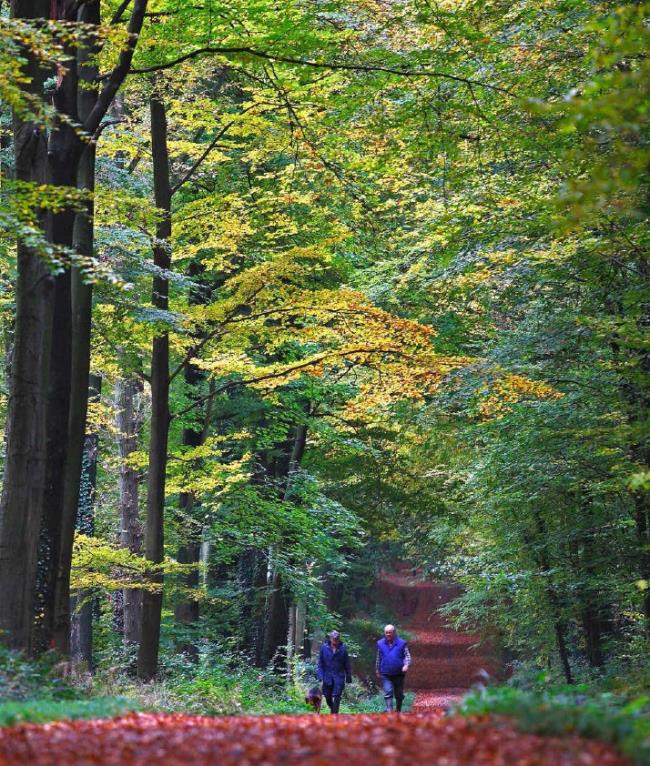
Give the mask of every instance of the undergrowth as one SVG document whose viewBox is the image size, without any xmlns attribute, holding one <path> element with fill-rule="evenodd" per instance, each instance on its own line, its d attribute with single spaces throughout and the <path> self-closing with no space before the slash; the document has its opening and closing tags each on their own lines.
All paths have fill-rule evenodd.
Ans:
<svg viewBox="0 0 650 766">
<path fill-rule="evenodd" d="M 610 743 L 629 757 L 636 766 L 648 766 L 650 762 L 650 695 L 637 695 L 633 693 L 606 691 L 586 683 L 574 685 L 553 685 L 545 688 L 523 689 L 511 685 L 476 689 L 466 696 L 452 711 L 464 715 L 502 715 L 513 719 L 520 730 L 547 736 L 577 735 Z"/>
<path fill-rule="evenodd" d="M 4 649 L 0 650 L 0 726 L 21 722 L 43 722 L 62 719 L 108 717 L 135 710 L 154 712 L 177 712 L 196 715 L 241 715 L 304 714 L 310 711 L 304 700 L 305 690 L 316 683 L 314 664 L 295 661 L 290 675 L 279 675 L 271 670 L 253 667 L 247 657 L 219 644 L 205 642 L 196 661 L 182 654 L 166 654 L 162 659 L 160 676 L 152 683 L 142 683 L 133 677 L 133 657 L 127 652 L 104 655 L 94 675 L 81 671 L 70 672 L 69 663 L 62 663 L 53 655 L 46 655 L 32 662 Z M 355 678 L 346 688 L 341 707 L 343 713 L 378 712 L 383 709 L 383 697 Z M 328 713 L 324 703 L 323 712 Z"/>
</svg>

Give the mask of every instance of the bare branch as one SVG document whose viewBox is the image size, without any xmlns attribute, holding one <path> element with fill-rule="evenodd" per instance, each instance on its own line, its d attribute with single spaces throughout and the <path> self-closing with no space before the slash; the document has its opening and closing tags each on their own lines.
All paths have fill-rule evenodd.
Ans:
<svg viewBox="0 0 650 766">
<path fill-rule="evenodd" d="M 405 69 L 367 64 L 339 62 L 322 62 L 279 55 L 253 49 L 248 47 L 207 46 L 195 50 L 162 64 L 139 68 L 130 69 L 133 74 L 143 74 L 171 68 L 182 62 L 206 55 L 214 54 L 229 55 L 246 55 L 270 61 L 322 69 L 391 74 L 397 76 L 417 78 L 422 77 L 444 79 L 488 89 L 497 92 L 510 96 L 515 96 L 513 92 L 505 88 L 480 81 L 434 70 L 422 69 Z"/>
</svg>

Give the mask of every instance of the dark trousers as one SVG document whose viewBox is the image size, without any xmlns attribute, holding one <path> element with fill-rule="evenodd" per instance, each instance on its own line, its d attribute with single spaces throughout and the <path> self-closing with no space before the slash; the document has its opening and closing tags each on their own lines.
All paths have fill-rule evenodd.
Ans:
<svg viewBox="0 0 650 766">
<path fill-rule="evenodd" d="M 391 712 L 394 696 L 397 713 L 401 711 L 404 695 L 404 691 L 405 673 L 395 675 L 382 675 L 382 684 L 384 695 L 386 710 Z"/>
<path fill-rule="evenodd" d="M 327 704 L 331 713 L 336 714 L 339 712 L 340 701 L 343 690 L 343 686 L 339 684 L 331 684 L 323 683 L 322 690 Z"/>
</svg>

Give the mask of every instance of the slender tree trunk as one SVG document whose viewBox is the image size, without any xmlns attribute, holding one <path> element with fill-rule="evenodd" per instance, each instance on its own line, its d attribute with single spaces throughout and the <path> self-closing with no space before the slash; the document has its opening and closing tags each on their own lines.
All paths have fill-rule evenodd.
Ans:
<svg viewBox="0 0 650 766">
<path fill-rule="evenodd" d="M 55 280 L 54 311 L 54 329 L 52 336 L 46 421 L 47 446 L 46 489 L 43 498 L 39 591 L 40 607 L 38 638 L 40 648 L 55 646 L 64 653 L 69 652 L 69 565 L 77 504 L 86 407 L 88 358 L 90 353 L 90 287 L 68 266 Z M 94 149 L 88 145 L 128 72 L 146 10 L 147 0 L 135 0 L 128 27 L 128 40 L 118 59 L 118 63 L 99 92 L 93 55 L 96 42 L 92 36 L 81 46 L 69 46 L 66 71 L 59 79 L 52 100 L 58 116 L 48 142 L 49 180 L 52 185 L 75 188 L 79 179 L 80 160 L 85 157 L 80 179 L 86 184 L 88 174 L 94 167 Z M 82 257 L 86 248 L 92 252 L 92 206 L 81 215 L 86 217 L 75 234 L 75 214 L 69 207 L 51 216 L 51 242 L 69 247 L 78 235 Z M 92 25 L 99 16 L 99 0 L 51 0 L 50 18 L 71 22 L 80 21 Z M 80 75 L 85 81 L 86 88 L 79 88 Z M 87 132 L 85 139 L 75 123 Z"/>
<path fill-rule="evenodd" d="M 71 321 L 68 415 L 66 430 L 67 451 L 65 463 L 61 517 L 61 535 L 54 594 L 54 645 L 61 654 L 69 654 L 70 620 L 70 572 L 75 522 L 79 501 L 83 449 L 87 414 L 91 343 L 92 284 L 77 264 L 70 269 L 71 289 L 70 295 Z M 78 164 L 76 182 L 77 188 L 89 194 L 86 211 L 75 216 L 73 232 L 73 250 L 83 258 L 92 258 L 94 251 L 94 230 L 95 142 L 85 142 Z M 90 46 L 83 46 L 78 49 L 78 76 L 82 85 L 88 86 L 95 83 L 98 73 L 94 57 L 99 53 L 97 42 Z M 95 106 L 97 98 L 96 91 L 88 87 L 79 87 L 77 94 L 77 113 L 83 123 Z M 94 25 L 100 24 L 100 0 L 93 0 L 80 6 L 78 22 Z"/>
<path fill-rule="evenodd" d="M 262 666 L 262 655 L 265 619 L 265 607 L 267 583 L 266 572 L 266 561 L 262 552 L 252 548 L 243 551 L 238 558 L 237 569 L 237 580 L 240 593 L 241 611 L 241 639 L 244 650 L 251 655 L 257 666 Z"/>
<path fill-rule="evenodd" d="M 147 509 L 145 539 L 145 551 L 147 559 L 157 565 L 163 561 L 165 488 L 169 421 L 169 340 L 167 331 L 154 337 L 152 352 L 151 379 L 152 404 L 147 493 Z M 153 281 L 153 303 L 156 308 L 168 310 L 168 281 L 164 273 L 170 268 L 171 206 L 171 190 L 165 104 L 155 90 L 150 101 L 152 147 L 155 201 L 161 215 L 157 228 L 153 262 L 159 271 Z M 152 680 L 157 670 L 162 602 L 163 577 L 159 573 L 152 576 L 151 581 L 160 587 L 158 591 L 147 591 L 143 593 L 141 638 L 138 657 L 138 677 L 144 680 Z"/>
<path fill-rule="evenodd" d="M 31 651 L 38 546 L 45 478 L 45 415 L 51 338 L 53 278 L 37 253 L 19 241 L 17 250 L 16 317 L 6 429 L 6 452 L 0 514 L 0 641 L 15 649 Z M 14 112 L 13 128 L 16 180 L 40 184 L 46 182 L 46 132 L 36 124 L 24 121 Z M 11 15 L 15 18 L 30 19 L 49 16 L 49 0 L 12 0 Z M 37 98 L 41 96 L 47 73 L 40 68 L 36 59 L 26 49 L 24 70 L 30 80 L 25 89 Z"/>
<path fill-rule="evenodd" d="M 574 681 L 570 664 L 568 654 L 564 632 L 564 628 L 560 620 L 556 619 L 554 623 L 554 629 L 558 653 L 565 678 L 568 684 L 573 684 Z M 554 612 L 557 613 L 558 607 L 554 594 L 549 590 L 547 593 Z"/>
<path fill-rule="evenodd" d="M 118 478 L 118 485 L 120 516 L 120 545 L 135 554 L 141 554 L 143 535 L 139 509 L 139 490 L 140 478 L 137 470 L 129 464 L 130 455 L 137 450 L 143 413 L 140 401 L 142 393 L 142 382 L 136 376 L 117 381 L 115 391 L 117 441 L 120 464 Z M 142 593 L 140 589 L 130 588 L 124 590 L 120 606 L 123 611 L 121 619 L 125 644 L 138 644 L 140 640 L 140 632 Z"/>
<path fill-rule="evenodd" d="M 282 670 L 286 665 L 287 658 L 285 649 L 289 625 L 289 608 L 288 597 L 280 573 L 276 570 L 273 574 L 268 598 L 262 655 L 262 664 L 265 665 L 272 661 L 275 670 Z"/>
<path fill-rule="evenodd" d="M 647 492 L 634 494 L 635 510 L 635 522 L 639 553 L 639 568 L 642 578 L 650 584 L 650 513 L 649 500 Z M 643 592 L 642 601 L 646 636 L 650 637 L 650 586 Z M 645 464 L 650 466 L 650 461 Z"/>
<path fill-rule="evenodd" d="M 276 669 L 280 669 L 286 664 L 287 656 L 282 650 L 288 634 L 289 620 L 289 598 L 281 576 L 272 562 L 272 572 L 271 585 L 268 598 L 262 655 L 262 663 L 266 664 L 272 660 Z M 286 502 L 290 497 L 294 475 L 299 468 L 305 450 L 307 431 L 306 425 L 300 424 L 296 429 L 289 453 L 288 460 L 281 461 L 276 468 L 286 476 L 285 492 L 282 499 Z"/>
<path fill-rule="evenodd" d="M 552 615 L 555 638 L 559 657 L 562 669 L 568 684 L 574 683 L 565 636 L 565 629 L 562 617 L 562 609 L 553 582 L 546 578 L 545 592 Z M 538 538 L 541 543 L 538 547 L 537 559 L 538 565 L 543 572 L 550 573 L 551 567 L 546 550 L 545 543 L 547 539 L 546 521 L 538 511 L 533 511 L 533 517 L 537 532 Z M 530 549 L 534 549 L 534 540 L 527 539 L 526 542 Z"/>
<path fill-rule="evenodd" d="M 577 493 L 577 503 L 580 510 L 580 522 L 584 530 L 575 547 L 575 563 L 576 581 L 582 583 L 577 592 L 581 610 L 582 629 L 585 642 L 586 656 L 590 667 L 596 668 L 604 666 L 605 659 L 603 654 L 602 639 L 604 624 L 604 617 L 609 607 L 604 602 L 601 590 L 596 584 L 598 578 L 597 563 L 599 556 L 598 543 L 594 536 L 597 521 L 594 517 L 593 502 L 586 487 Z"/>
<path fill-rule="evenodd" d="M 94 535 L 94 518 L 99 438 L 98 433 L 94 432 L 86 436 L 82 463 L 78 513 L 76 527 L 79 532 L 86 535 Z M 93 664 L 92 646 L 93 642 L 93 601 L 88 599 L 88 593 L 83 591 L 70 599 L 71 623 L 71 653 L 74 659 L 84 662 L 88 670 L 92 670 Z M 102 380 L 100 376 L 90 375 L 89 398 L 98 402 L 100 398 Z M 77 604 L 80 600 L 86 602 L 77 610 Z"/>
</svg>

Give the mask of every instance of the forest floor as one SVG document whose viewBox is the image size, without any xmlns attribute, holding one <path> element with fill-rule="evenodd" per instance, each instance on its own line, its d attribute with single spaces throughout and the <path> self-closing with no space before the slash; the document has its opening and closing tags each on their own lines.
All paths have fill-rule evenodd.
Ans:
<svg viewBox="0 0 650 766">
<path fill-rule="evenodd" d="M 279 766 L 341 764 L 383 766 L 414 764 L 446 766 L 625 766 L 629 763 L 606 744 L 574 738 L 551 738 L 519 733 L 508 721 L 496 719 L 452 717 L 444 718 L 428 713 L 322 716 L 206 717 L 136 713 L 118 719 L 53 723 L 44 725 L 24 724 L 0 730 L 0 765 L 5 766 L 205 766 Z"/>
<path fill-rule="evenodd" d="M 436 610 L 459 592 L 454 585 L 425 583 L 405 569 L 381 577 L 378 594 L 399 621 L 398 627 L 415 636 L 409 641 L 413 662 L 408 683 L 417 696 L 409 714 L 387 714 L 211 717 L 175 714 L 133 713 L 113 719 L 66 721 L 40 725 L 22 724 L 0 729 L 0 766 L 212 766 L 289 766 L 300 765 L 317 766 L 339 762 L 352 765 L 394 766 L 406 764 L 431 764 L 451 766 L 626 766 L 630 763 L 609 745 L 576 737 L 544 737 L 520 732 L 507 718 L 442 716 L 449 703 L 459 699 L 484 671 L 494 675 L 499 671 L 489 653 L 472 649 L 477 637 L 449 630 Z"/>
</svg>

